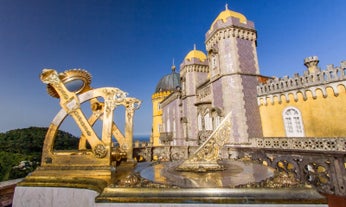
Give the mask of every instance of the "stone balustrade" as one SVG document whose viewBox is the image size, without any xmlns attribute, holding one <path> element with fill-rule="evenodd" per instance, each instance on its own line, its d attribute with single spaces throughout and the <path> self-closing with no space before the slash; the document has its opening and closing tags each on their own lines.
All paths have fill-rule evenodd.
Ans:
<svg viewBox="0 0 346 207">
<path fill-rule="evenodd" d="M 341 154 L 346 153 L 346 138 L 295 138 L 251 138 L 248 143 L 238 144 L 230 144 L 225 146 L 222 151 L 223 156 L 221 157 L 225 158 L 232 157 L 228 153 L 234 148 L 240 149 L 243 148 L 260 149 L 279 150 L 292 151 L 293 153 L 297 151 L 309 153 L 307 152 L 337 153 Z M 135 150 L 140 151 L 146 148 L 150 148 L 150 150 L 146 150 L 146 157 L 152 157 L 155 155 L 159 157 L 164 152 L 165 160 L 175 160 L 172 156 L 173 150 L 175 154 L 179 154 L 179 156 L 175 155 L 174 157 L 178 157 L 183 159 L 188 157 L 199 146 L 160 146 L 156 147 L 149 144 L 140 143 L 142 145 L 134 145 Z M 154 155 L 148 155 L 147 151 L 148 152 L 152 152 Z"/>
<path fill-rule="evenodd" d="M 345 166 L 346 160 L 346 138 L 251 138 L 249 144 L 235 145 L 229 145 L 224 147 L 221 152 L 222 159 L 239 159 L 252 160 L 258 162 L 276 169 L 278 173 L 283 173 L 287 176 L 291 176 L 302 185 L 314 186 L 320 192 L 326 195 L 346 196 L 346 181 L 344 177 L 346 170 Z M 197 146 L 165 146 L 155 147 L 150 146 L 143 148 L 134 148 L 134 152 L 148 161 L 153 157 L 153 160 L 164 161 L 187 159 L 197 148 Z M 259 182 L 258 186 L 262 186 Z"/>
<path fill-rule="evenodd" d="M 204 100 L 208 100 L 210 95 L 211 95 L 211 86 L 209 85 L 205 85 L 207 86 L 197 89 L 197 102 L 203 102 Z"/>
<path fill-rule="evenodd" d="M 346 152 L 346 138 L 295 138 L 289 137 L 291 138 L 256 138 L 250 139 L 251 143 L 250 147 L 256 148 L 271 149 L 279 149 L 291 150 L 314 151 L 321 151 L 328 152 L 333 151 Z"/>
</svg>

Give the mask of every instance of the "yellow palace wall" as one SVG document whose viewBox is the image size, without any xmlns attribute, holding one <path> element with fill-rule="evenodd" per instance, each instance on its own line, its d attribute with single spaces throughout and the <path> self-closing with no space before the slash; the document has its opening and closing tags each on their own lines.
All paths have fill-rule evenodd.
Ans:
<svg viewBox="0 0 346 207">
<path fill-rule="evenodd" d="M 269 97 L 266 104 L 261 101 L 259 109 L 260 109 L 260 113 L 262 124 L 263 133 L 264 137 L 284 137 L 286 136 L 282 113 L 286 107 L 294 107 L 300 110 L 305 134 L 305 137 L 341 137 L 346 135 L 346 126 L 345 122 L 346 114 L 346 95 L 345 88 L 342 84 L 337 87 L 339 94 L 336 95 L 331 87 L 326 87 L 326 97 L 323 97 L 322 89 L 316 89 L 316 96 L 314 99 L 311 91 L 306 91 L 306 99 L 305 101 L 301 92 L 297 92 L 297 100 L 294 100 L 293 92 L 288 95 L 289 99 L 287 103 L 285 96 L 281 94 L 281 104 L 276 96 L 273 101 L 273 104 Z"/>
<path fill-rule="evenodd" d="M 153 94 L 152 96 L 153 114 L 152 129 L 152 133 L 151 138 L 153 146 L 159 146 L 161 145 L 159 140 L 160 136 L 160 133 L 159 126 L 163 125 L 162 124 L 162 110 L 159 106 L 159 104 L 172 92 L 168 91 L 163 91 L 165 92 L 158 92 Z"/>
</svg>

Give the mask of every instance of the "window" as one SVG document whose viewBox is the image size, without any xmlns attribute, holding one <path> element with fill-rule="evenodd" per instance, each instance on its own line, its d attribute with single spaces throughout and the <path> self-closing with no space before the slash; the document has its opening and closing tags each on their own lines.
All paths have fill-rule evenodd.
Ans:
<svg viewBox="0 0 346 207">
<path fill-rule="evenodd" d="M 209 114 L 209 110 L 208 109 L 204 117 L 205 129 L 206 130 L 213 130 L 212 121 L 212 119 Z"/>
<path fill-rule="evenodd" d="M 198 130 L 201 131 L 202 131 L 202 118 L 200 114 L 199 113 L 197 118 L 198 122 Z"/>
<path fill-rule="evenodd" d="M 217 64 L 216 61 L 216 57 L 214 54 L 211 59 L 211 63 L 212 69 L 216 68 Z"/>
<path fill-rule="evenodd" d="M 173 138 L 176 138 L 176 123 L 174 119 L 173 122 Z"/>
<path fill-rule="evenodd" d="M 210 51 L 208 56 L 209 56 L 210 65 L 211 69 L 216 69 L 218 66 L 218 55 L 216 51 Z"/>
<path fill-rule="evenodd" d="M 220 116 L 216 115 L 218 116 L 214 117 L 214 123 L 213 121 L 214 125 L 214 131 L 216 129 L 221 122 L 221 120 Z"/>
<path fill-rule="evenodd" d="M 285 109 L 283 113 L 283 118 L 286 134 L 287 137 L 303 137 L 304 135 L 304 131 L 301 114 L 299 110 L 297 108 L 291 107 L 289 107 Z"/>
<path fill-rule="evenodd" d="M 184 138 L 188 138 L 187 135 L 187 123 L 183 123 L 183 134 Z"/>
<path fill-rule="evenodd" d="M 166 123 L 167 127 L 166 130 L 167 128 L 166 132 L 170 132 L 171 131 L 170 128 L 170 120 L 168 119 Z"/>
</svg>

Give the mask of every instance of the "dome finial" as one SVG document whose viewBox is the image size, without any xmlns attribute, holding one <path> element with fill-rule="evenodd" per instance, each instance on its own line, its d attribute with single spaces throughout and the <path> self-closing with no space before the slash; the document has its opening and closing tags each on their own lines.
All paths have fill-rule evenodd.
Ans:
<svg viewBox="0 0 346 207">
<path fill-rule="evenodd" d="M 194 50 L 196 50 L 196 44 L 194 44 Z"/>
<path fill-rule="evenodd" d="M 228 5 L 228 3 L 226 3 L 225 6 L 225 10 L 229 10 Z"/>
<path fill-rule="evenodd" d="M 173 59 L 171 68 L 173 73 L 174 71 L 175 73 L 176 67 L 174 63 L 174 57 Z"/>
</svg>

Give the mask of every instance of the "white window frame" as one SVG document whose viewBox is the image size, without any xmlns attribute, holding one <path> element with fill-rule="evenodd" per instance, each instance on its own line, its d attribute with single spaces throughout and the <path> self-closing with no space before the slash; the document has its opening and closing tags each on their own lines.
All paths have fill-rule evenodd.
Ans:
<svg viewBox="0 0 346 207">
<path fill-rule="evenodd" d="M 205 130 L 213 130 L 212 119 L 210 115 L 209 110 L 207 110 L 205 115 L 204 118 Z"/>
<path fill-rule="evenodd" d="M 203 127 L 202 126 L 202 117 L 200 113 L 199 113 L 197 117 L 198 123 L 198 130 L 201 131 L 202 131 Z"/>
<path fill-rule="evenodd" d="M 284 125 L 287 138 L 288 137 L 304 137 L 305 135 L 304 128 L 302 120 L 301 112 L 297 108 L 293 107 L 288 107 L 286 108 L 285 108 L 282 114 Z"/>
<path fill-rule="evenodd" d="M 216 129 L 221 122 L 221 117 L 217 115 L 214 117 L 214 123 L 213 121 L 214 127 L 214 131 Z"/>
<path fill-rule="evenodd" d="M 176 123 L 174 118 L 173 123 L 173 132 L 172 130 L 173 134 L 173 138 L 176 138 Z"/>
<path fill-rule="evenodd" d="M 167 131 L 165 132 L 170 132 L 171 131 L 170 120 L 169 118 L 166 123 L 167 127 Z"/>
</svg>

